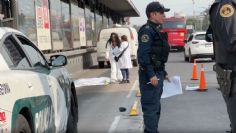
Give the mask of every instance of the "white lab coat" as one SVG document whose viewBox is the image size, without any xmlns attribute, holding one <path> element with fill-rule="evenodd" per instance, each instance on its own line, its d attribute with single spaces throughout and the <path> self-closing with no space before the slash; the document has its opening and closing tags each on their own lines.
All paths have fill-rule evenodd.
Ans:
<svg viewBox="0 0 236 133">
<path fill-rule="evenodd" d="M 121 44 L 120 48 L 118 49 L 122 52 L 128 45 L 128 48 L 126 50 L 120 58 L 118 62 L 118 65 L 120 69 L 127 69 L 132 68 L 131 56 L 130 52 L 131 50 L 130 46 L 131 47 L 129 43 L 127 41 L 123 41 Z"/>
<path fill-rule="evenodd" d="M 107 58 L 110 62 L 111 68 L 111 82 L 115 82 L 119 80 L 121 81 L 123 77 L 122 76 L 120 69 L 117 62 L 114 60 L 113 49 L 110 43 L 107 44 L 106 53 L 106 60 Z"/>
</svg>

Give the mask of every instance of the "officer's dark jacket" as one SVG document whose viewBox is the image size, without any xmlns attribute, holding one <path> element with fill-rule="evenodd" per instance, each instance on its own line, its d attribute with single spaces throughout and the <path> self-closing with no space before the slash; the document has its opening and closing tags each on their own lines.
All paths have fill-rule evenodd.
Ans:
<svg viewBox="0 0 236 133">
<path fill-rule="evenodd" d="M 211 26 L 213 33 L 213 42 L 214 46 L 215 56 L 216 63 L 222 64 L 223 65 L 236 66 L 236 9 L 235 11 L 236 4 L 236 0 L 216 0 L 211 7 L 209 14 L 210 14 L 210 18 Z"/>
<path fill-rule="evenodd" d="M 150 78 L 154 76 L 155 76 L 154 66 L 152 58 L 153 58 L 154 56 L 156 61 L 160 61 L 163 68 L 164 70 L 164 63 L 167 62 L 168 57 L 170 48 L 167 41 L 167 37 L 160 33 L 160 25 L 158 25 L 148 20 L 146 24 L 143 25 L 140 29 L 138 33 L 138 39 L 139 43 L 138 52 L 138 61 L 140 66 L 144 68 L 147 72 L 148 77 Z"/>
</svg>

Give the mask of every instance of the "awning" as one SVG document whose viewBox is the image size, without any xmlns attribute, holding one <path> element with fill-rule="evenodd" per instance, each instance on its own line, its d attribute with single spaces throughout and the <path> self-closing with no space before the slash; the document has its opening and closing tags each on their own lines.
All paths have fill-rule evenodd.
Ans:
<svg viewBox="0 0 236 133">
<path fill-rule="evenodd" d="M 105 5 L 105 6 L 109 8 L 118 14 L 124 17 L 136 17 L 140 16 L 140 14 L 131 0 L 100 0 L 101 3 Z"/>
</svg>

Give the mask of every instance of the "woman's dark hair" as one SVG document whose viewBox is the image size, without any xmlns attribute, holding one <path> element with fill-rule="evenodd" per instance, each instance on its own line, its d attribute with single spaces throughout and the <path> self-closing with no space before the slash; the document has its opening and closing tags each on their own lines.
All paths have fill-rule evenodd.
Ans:
<svg viewBox="0 0 236 133">
<path fill-rule="evenodd" d="M 117 33 L 113 32 L 112 32 L 108 41 L 110 44 L 112 41 L 112 36 L 115 36 L 115 41 L 118 47 L 120 47 L 121 42 Z M 106 46 L 107 48 L 107 45 Z"/>
<path fill-rule="evenodd" d="M 126 35 L 122 35 L 121 38 L 121 40 L 125 41 L 129 41 L 128 40 Z"/>
</svg>

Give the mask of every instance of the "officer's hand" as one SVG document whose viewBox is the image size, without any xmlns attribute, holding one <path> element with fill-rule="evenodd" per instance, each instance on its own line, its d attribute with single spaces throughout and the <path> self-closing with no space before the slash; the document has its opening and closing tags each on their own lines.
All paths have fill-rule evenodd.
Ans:
<svg viewBox="0 0 236 133">
<path fill-rule="evenodd" d="M 107 58 L 105 58 L 105 62 L 108 62 L 110 60 Z"/>
<path fill-rule="evenodd" d="M 167 74 L 165 77 L 165 81 L 166 80 L 169 82 L 171 82 L 169 76 Z"/>
<path fill-rule="evenodd" d="M 150 82 L 155 88 L 158 84 L 158 78 L 156 76 L 152 76 L 154 77 L 150 78 Z"/>
</svg>

